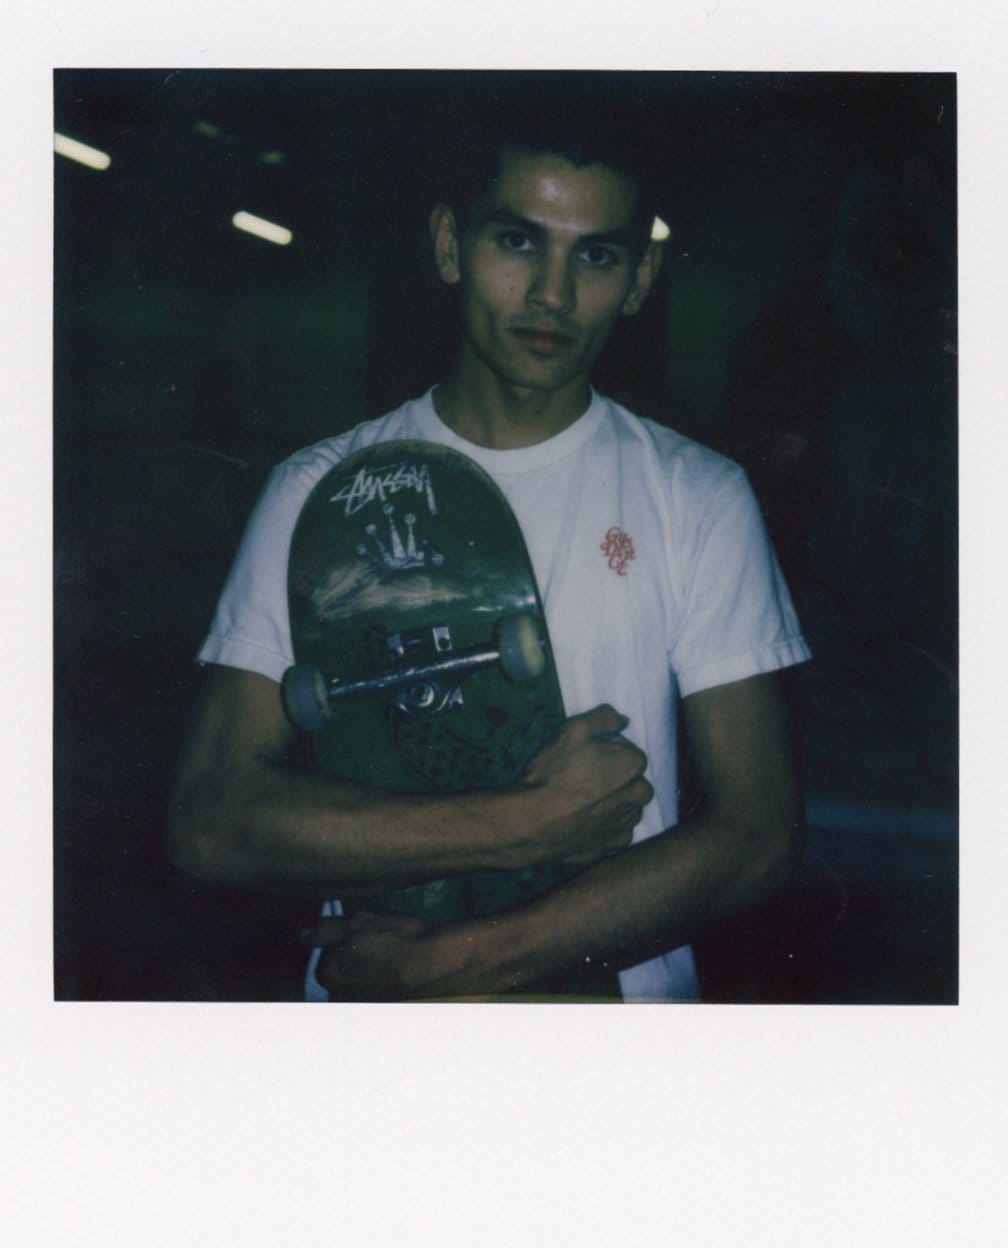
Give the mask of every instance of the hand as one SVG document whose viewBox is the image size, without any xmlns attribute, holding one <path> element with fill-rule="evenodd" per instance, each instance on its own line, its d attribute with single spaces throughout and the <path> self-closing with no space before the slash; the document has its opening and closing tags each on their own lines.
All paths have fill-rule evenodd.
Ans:
<svg viewBox="0 0 1008 1248">
<path fill-rule="evenodd" d="M 630 721 L 607 704 L 567 720 L 559 734 L 532 759 L 523 778 L 523 784 L 538 791 L 539 804 L 535 832 L 541 847 L 546 850 L 544 860 L 558 860 L 581 866 L 627 846 L 645 805 L 653 798 L 653 789 L 643 775 L 647 765 L 646 755 L 620 734 Z"/>
<path fill-rule="evenodd" d="M 323 919 L 309 937 L 310 944 L 321 946 L 323 950 L 315 972 L 318 981 L 335 1001 L 380 1001 L 403 1000 L 418 994 L 413 982 L 416 977 L 409 972 L 414 961 L 422 965 L 421 944 L 434 928 L 416 917 L 380 915 L 361 910 L 351 918 Z"/>
<path fill-rule="evenodd" d="M 359 911 L 351 918 L 327 918 L 301 937 L 306 944 L 323 948 L 314 974 L 332 1001 L 359 1002 L 454 999 L 496 1000 L 505 998 L 519 990 L 531 990 L 537 982 L 513 965 L 515 920 L 524 909 L 520 907 L 505 915 L 431 925 L 415 917 Z M 597 974 L 589 991 L 599 991 Z M 576 972 L 582 976 L 585 968 L 578 962 Z"/>
</svg>

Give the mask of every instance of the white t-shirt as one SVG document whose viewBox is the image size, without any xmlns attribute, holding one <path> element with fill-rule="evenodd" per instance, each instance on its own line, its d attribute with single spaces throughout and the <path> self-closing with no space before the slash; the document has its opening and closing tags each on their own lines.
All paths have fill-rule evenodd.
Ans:
<svg viewBox="0 0 1008 1248">
<path fill-rule="evenodd" d="M 251 518 L 198 659 L 250 670 L 278 681 L 293 661 L 287 606 L 287 564 L 291 536 L 302 505 L 316 482 L 337 462 L 368 445 L 405 437 L 439 443 L 465 453 L 491 475 L 512 506 L 527 543 L 547 617 L 566 713 L 572 716 L 607 701 L 631 719 L 625 734 L 646 752 L 655 795 L 635 833 L 635 841 L 654 835 L 677 823 L 676 698 L 809 659 L 789 595 L 744 472 L 731 461 L 594 393 L 585 415 L 557 436 L 534 446 L 513 450 L 489 450 L 458 437 L 439 419 L 429 393 L 384 416 L 297 453 L 274 470 Z M 626 1000 L 697 1000 L 699 994 L 692 952 L 687 945 L 621 973 L 621 987 Z"/>
</svg>

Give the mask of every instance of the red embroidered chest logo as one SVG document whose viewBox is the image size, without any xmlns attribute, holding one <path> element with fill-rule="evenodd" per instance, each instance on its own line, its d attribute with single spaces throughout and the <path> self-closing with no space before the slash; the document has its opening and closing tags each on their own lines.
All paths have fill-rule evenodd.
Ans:
<svg viewBox="0 0 1008 1248">
<path fill-rule="evenodd" d="M 607 558 L 609 567 L 620 576 L 626 576 L 628 563 L 636 558 L 636 554 L 631 537 L 617 526 L 613 526 L 608 531 L 600 549 Z"/>
</svg>

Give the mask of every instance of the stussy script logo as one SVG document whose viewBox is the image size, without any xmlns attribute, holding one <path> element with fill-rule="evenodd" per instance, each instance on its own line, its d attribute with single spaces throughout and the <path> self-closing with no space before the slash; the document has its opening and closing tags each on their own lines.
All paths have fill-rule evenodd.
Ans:
<svg viewBox="0 0 1008 1248">
<path fill-rule="evenodd" d="M 431 515 L 437 515 L 438 511 L 428 465 L 398 463 L 377 471 L 362 469 L 331 498 L 331 502 L 341 502 L 345 504 L 345 516 L 351 516 L 376 499 L 384 503 L 388 498 L 404 490 L 411 490 L 425 498 Z"/>
</svg>

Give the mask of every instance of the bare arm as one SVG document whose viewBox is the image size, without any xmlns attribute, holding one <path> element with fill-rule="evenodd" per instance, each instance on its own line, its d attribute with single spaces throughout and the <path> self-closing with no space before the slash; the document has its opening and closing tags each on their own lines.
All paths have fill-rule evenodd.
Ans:
<svg viewBox="0 0 1008 1248">
<path fill-rule="evenodd" d="M 692 939 L 710 922 L 743 910 L 766 897 L 788 877 L 797 844 L 799 806 L 792 769 L 788 724 L 777 676 L 759 676 L 693 695 L 683 701 L 686 726 L 707 798 L 703 812 L 675 828 L 601 861 L 550 894 L 501 916 L 416 933 L 397 950 L 403 995 L 446 996 L 533 989 L 538 982 L 589 963 L 608 962 L 622 968 Z M 319 976 L 336 994 L 355 987 L 342 978 L 340 953 L 326 959 Z M 367 952 L 366 931 L 351 943 L 351 951 Z M 350 960 L 346 963 L 354 977 L 362 970 Z"/>
<path fill-rule="evenodd" d="M 288 757 L 295 735 L 284 714 L 277 684 L 259 675 L 216 666 L 210 670 L 184 751 L 169 824 L 168 851 L 177 866 L 205 880 L 327 892 L 384 888 L 472 869 L 519 867 L 546 860 L 586 862 L 626 845 L 652 790 L 642 776 L 646 759 L 619 734 L 626 721 L 609 707 L 569 721 L 557 739 L 539 754 L 521 783 L 499 791 L 445 796 L 397 795 L 291 768 Z"/>
</svg>

